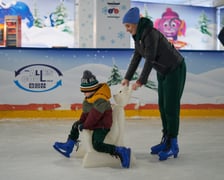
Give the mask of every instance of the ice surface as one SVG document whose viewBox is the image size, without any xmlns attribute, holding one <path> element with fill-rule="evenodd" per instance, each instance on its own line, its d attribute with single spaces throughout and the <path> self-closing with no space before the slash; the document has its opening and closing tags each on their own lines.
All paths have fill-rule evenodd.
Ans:
<svg viewBox="0 0 224 180">
<path fill-rule="evenodd" d="M 26 179 L 33 180 L 60 180 L 64 179 L 69 180 L 99 180 L 124 179 L 133 180 L 197 180 L 201 179 L 206 180 L 223 180 L 224 176 L 223 166 L 224 168 L 224 123 L 223 119 L 182 119 L 180 126 L 180 132 L 179 139 L 180 153 L 177 159 L 170 159 L 162 162 L 158 161 L 158 157 L 149 154 L 149 147 L 159 142 L 161 135 L 161 123 L 159 119 L 134 119 L 126 121 L 125 141 L 132 149 L 136 158 L 136 165 L 128 169 L 116 168 L 112 167 L 94 168 L 82 168 L 82 159 L 76 157 L 74 152 L 70 159 L 64 157 L 55 151 L 52 147 L 53 143 L 57 140 L 62 141 L 66 139 L 74 120 L 52 120 L 34 119 L 30 120 L 18 119 L 0 119 L 0 171 L 1 179 L 8 180 L 22 180 Z"/>
</svg>

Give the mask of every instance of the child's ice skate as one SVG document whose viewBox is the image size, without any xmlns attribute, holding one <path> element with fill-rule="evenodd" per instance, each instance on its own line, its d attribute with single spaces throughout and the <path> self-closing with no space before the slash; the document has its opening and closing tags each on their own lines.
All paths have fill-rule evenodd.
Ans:
<svg viewBox="0 0 224 180">
<path fill-rule="evenodd" d="M 53 146 L 55 150 L 56 150 L 60 153 L 66 157 L 68 157 L 69 159 L 71 152 L 72 154 L 73 149 L 76 144 L 78 150 L 79 145 L 79 141 L 75 141 L 75 140 L 68 139 L 67 142 L 64 143 L 60 142 L 55 142 L 55 144 Z"/>
</svg>

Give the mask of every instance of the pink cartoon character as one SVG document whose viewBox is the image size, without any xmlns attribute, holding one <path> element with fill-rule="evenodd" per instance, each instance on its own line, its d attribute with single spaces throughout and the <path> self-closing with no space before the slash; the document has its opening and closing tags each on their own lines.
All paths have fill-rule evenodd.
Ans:
<svg viewBox="0 0 224 180">
<path fill-rule="evenodd" d="M 180 19 L 178 13 L 174 11 L 170 8 L 167 8 L 165 12 L 163 13 L 161 18 L 155 20 L 154 25 L 154 27 L 164 34 L 170 41 L 175 43 L 175 41 L 177 41 L 178 36 L 184 36 L 186 31 L 186 25 L 185 21 Z M 186 46 L 186 43 L 185 44 Z"/>
</svg>

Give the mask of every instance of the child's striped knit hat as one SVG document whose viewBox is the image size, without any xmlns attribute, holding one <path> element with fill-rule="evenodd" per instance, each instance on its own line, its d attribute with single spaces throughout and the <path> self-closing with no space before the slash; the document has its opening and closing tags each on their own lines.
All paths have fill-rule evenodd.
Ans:
<svg viewBox="0 0 224 180">
<path fill-rule="evenodd" d="M 81 92 L 91 92 L 97 90 L 99 86 L 99 83 L 95 76 L 96 75 L 91 74 L 93 73 L 88 70 L 85 70 L 83 73 L 83 77 L 81 79 L 81 83 L 80 88 Z"/>
</svg>

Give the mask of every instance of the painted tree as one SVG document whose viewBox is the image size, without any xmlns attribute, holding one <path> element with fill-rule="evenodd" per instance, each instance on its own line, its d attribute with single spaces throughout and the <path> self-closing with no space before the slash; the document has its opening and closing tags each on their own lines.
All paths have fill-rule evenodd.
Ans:
<svg viewBox="0 0 224 180">
<path fill-rule="evenodd" d="M 154 82 L 150 80 L 148 80 L 146 84 L 144 86 L 151 89 L 156 90 L 158 89 L 155 82 Z M 138 73 L 136 72 L 135 71 L 134 75 L 131 80 L 132 80 L 136 81 L 139 77 Z"/>
<path fill-rule="evenodd" d="M 212 35 L 210 31 L 209 30 L 208 24 L 210 21 L 207 17 L 204 11 L 203 10 L 201 15 L 200 15 L 198 23 L 199 23 L 200 31 L 204 34 L 211 36 Z"/>
<path fill-rule="evenodd" d="M 145 87 L 152 89 L 152 90 L 156 90 L 157 92 L 158 89 L 156 83 L 150 80 L 149 79 L 145 85 Z"/>
<path fill-rule="evenodd" d="M 66 8 L 63 1 L 56 7 L 55 13 L 54 11 L 51 15 L 51 19 L 53 20 L 53 26 L 57 26 L 65 23 L 66 21 L 66 19 L 68 16 L 66 12 Z"/>
<path fill-rule="evenodd" d="M 113 64 L 113 68 L 112 66 L 111 74 L 108 81 L 107 82 L 108 85 L 110 86 L 120 84 L 123 78 L 119 70 L 118 66 L 114 63 Z M 156 83 L 150 80 L 149 79 L 145 85 L 144 85 L 145 87 L 150 89 L 158 91 L 156 90 L 158 89 Z M 139 76 L 138 72 L 135 72 L 131 80 L 132 81 L 136 81 L 139 77 Z"/>
<path fill-rule="evenodd" d="M 145 12 L 144 17 L 145 17 L 149 19 L 151 19 L 153 18 L 149 15 L 147 6 L 146 5 L 145 3 L 144 5 L 144 14 Z"/>
<path fill-rule="evenodd" d="M 36 2 L 34 2 L 34 26 L 39 28 L 43 28 L 44 27 L 44 23 L 42 19 L 38 17 L 38 10 L 36 4 Z"/>
<path fill-rule="evenodd" d="M 67 33 L 72 34 L 73 33 L 70 27 L 66 25 L 66 27 L 65 25 L 62 31 Z"/>
<path fill-rule="evenodd" d="M 123 78 L 122 77 L 117 65 L 114 63 L 111 71 L 111 74 L 108 81 L 107 82 L 108 85 L 110 86 L 120 84 Z"/>
<path fill-rule="evenodd" d="M 131 80 L 137 80 L 139 76 L 137 72 L 135 72 Z"/>
</svg>

